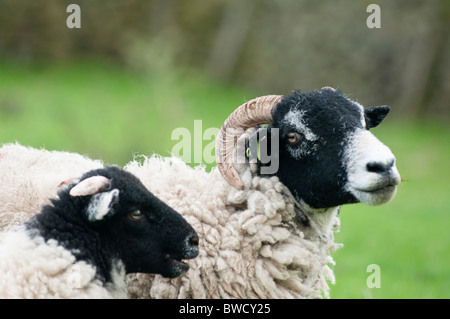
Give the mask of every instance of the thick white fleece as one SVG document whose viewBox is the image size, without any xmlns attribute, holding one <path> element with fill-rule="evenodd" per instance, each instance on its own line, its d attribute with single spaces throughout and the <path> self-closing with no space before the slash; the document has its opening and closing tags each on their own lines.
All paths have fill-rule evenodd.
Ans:
<svg viewBox="0 0 450 319">
<path fill-rule="evenodd" d="M 329 295 L 328 280 L 334 283 L 331 252 L 340 246 L 334 242 L 333 230 L 339 225 L 338 207 L 322 211 L 314 211 L 295 202 L 288 189 L 276 178 L 261 178 L 255 173 L 256 167 L 247 163 L 236 165 L 246 188 L 241 191 L 230 186 L 222 177 L 217 169 L 207 172 L 201 167 L 191 168 L 179 159 L 154 156 L 148 158 L 144 157 L 128 164 L 125 169 L 136 175 L 150 191 L 180 213 L 194 227 L 200 238 L 200 255 L 188 262 L 192 268 L 181 278 L 167 279 L 158 275 L 138 274 L 128 275 L 129 296 L 136 298 L 316 298 Z M 28 219 L 29 213 L 36 211 L 55 190 L 61 181 L 102 165 L 102 163 L 71 153 L 41 151 L 16 145 L 6 145 L 0 149 L 0 177 L 3 171 L 15 191 L 12 195 L 0 183 L 0 205 L 11 203 L 6 214 L 0 211 L 0 228 Z M 309 218 L 310 226 L 304 226 L 296 221 L 296 210 L 302 210 Z M 10 158 L 16 158 L 22 169 L 16 169 Z M 14 170 L 16 174 L 10 175 L 10 170 Z M 30 209 L 25 210 L 22 205 Z"/>
<path fill-rule="evenodd" d="M 58 245 L 57 241 L 51 240 L 45 242 L 42 237 L 35 237 L 31 239 L 24 227 L 18 227 L 0 234 L 0 298 L 46 298 L 127 298 L 127 289 L 124 282 L 125 274 L 123 266 L 115 272 L 113 276 L 115 283 L 105 285 L 95 277 L 96 273 L 95 268 L 83 261 L 77 262 L 71 252 Z"/>
<path fill-rule="evenodd" d="M 54 197 L 58 188 L 58 184 L 70 178 L 79 177 L 84 173 L 90 170 L 103 167 L 102 161 L 95 161 L 76 153 L 70 153 L 66 152 L 41 150 L 16 144 L 5 144 L 0 149 L 0 230 L 9 226 L 21 223 L 40 210 L 43 205 L 49 203 L 49 198 Z"/>
<path fill-rule="evenodd" d="M 327 280 L 334 282 L 334 277 L 330 266 L 333 262 L 330 252 L 338 248 L 333 239 L 333 228 L 338 227 L 337 208 L 322 212 L 308 213 L 311 225 L 306 227 L 296 221 L 296 204 L 288 189 L 276 178 L 259 178 L 250 168 L 248 164 L 237 167 L 246 188 L 240 191 L 229 185 L 215 168 L 209 174 L 202 167 L 191 168 L 177 158 L 161 158 L 153 156 L 145 159 L 142 164 L 136 161 L 128 164 L 126 169 L 140 178 L 143 183 L 157 196 L 179 212 L 194 227 L 200 238 L 200 253 L 198 257 L 188 261 L 191 268 L 182 278 L 168 279 L 158 275 L 136 274 L 128 275 L 129 296 L 137 298 L 318 298 L 330 295 Z"/>
</svg>

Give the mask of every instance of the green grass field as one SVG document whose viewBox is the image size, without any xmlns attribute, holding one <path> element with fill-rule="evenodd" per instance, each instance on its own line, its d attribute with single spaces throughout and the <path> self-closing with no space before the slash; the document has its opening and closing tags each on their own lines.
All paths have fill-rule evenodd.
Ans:
<svg viewBox="0 0 450 319">
<path fill-rule="evenodd" d="M 103 159 L 106 163 L 125 164 L 136 154 L 157 154 L 167 155 L 178 141 L 171 139 L 171 132 L 178 127 L 185 127 L 192 131 L 194 120 L 201 119 L 203 129 L 220 126 L 228 114 L 237 106 L 258 94 L 235 87 L 222 85 L 196 73 L 172 72 L 140 75 L 100 63 L 82 62 L 65 65 L 47 65 L 23 66 L 0 63 L 0 143 L 16 142 L 41 148 L 72 151 Z M 345 246 L 334 253 L 336 283 L 331 289 L 331 298 L 450 298 L 450 218 L 448 210 L 450 206 L 450 171 L 448 167 L 450 155 L 450 129 L 448 124 L 428 121 L 416 122 L 404 122 L 389 117 L 381 126 L 373 130 L 375 135 L 391 148 L 397 157 L 398 167 L 405 181 L 399 186 L 397 197 L 389 204 L 378 207 L 368 207 L 361 204 L 344 206 L 341 211 L 341 227 L 335 238 Z M 368 276 L 367 265 L 379 264 L 381 288 L 367 288 L 366 281 Z"/>
</svg>

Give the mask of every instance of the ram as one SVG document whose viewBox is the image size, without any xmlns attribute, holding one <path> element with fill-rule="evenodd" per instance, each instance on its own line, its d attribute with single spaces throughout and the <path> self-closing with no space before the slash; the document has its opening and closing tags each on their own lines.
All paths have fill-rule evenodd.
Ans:
<svg viewBox="0 0 450 319">
<path fill-rule="evenodd" d="M 326 279 L 333 280 L 331 251 L 339 247 L 333 241 L 333 229 L 339 225 L 338 215 L 340 205 L 361 202 L 371 205 L 378 205 L 388 202 L 395 194 L 400 178 L 392 152 L 370 133 L 369 129 L 380 124 L 390 110 L 385 106 L 364 108 L 330 87 L 307 93 L 294 93 L 288 96 L 266 96 L 252 100 L 239 107 L 227 118 L 216 139 L 216 154 L 220 175 L 216 169 L 209 174 L 197 169 L 190 169 L 179 161 L 150 158 L 142 164 L 136 162 L 128 164 L 126 169 L 140 176 L 149 189 L 178 209 L 200 235 L 200 255 L 191 263 L 193 271 L 182 278 L 170 280 L 159 277 L 149 280 L 149 275 L 131 274 L 129 284 L 130 294 L 135 297 L 182 298 L 292 298 L 328 296 L 329 288 Z M 279 169 L 271 175 L 260 175 L 261 165 L 238 161 L 247 151 L 244 141 L 259 133 L 246 130 L 269 123 L 267 130 L 278 130 L 277 140 L 270 139 L 269 143 L 279 143 Z M 158 180 L 144 179 L 156 175 Z"/>
<path fill-rule="evenodd" d="M 147 188 L 186 218 L 199 235 L 199 257 L 188 262 L 192 269 L 181 278 L 169 279 L 156 275 L 134 274 L 128 275 L 128 286 L 131 298 L 312 298 L 329 295 L 328 280 L 334 282 L 331 252 L 340 246 L 334 242 L 334 231 L 339 225 L 338 213 L 341 205 L 360 202 L 372 205 L 381 205 L 394 197 L 400 178 L 393 153 L 368 130 L 379 125 L 389 112 L 388 106 L 378 106 L 365 109 L 336 90 L 326 87 L 319 90 L 305 93 L 296 92 L 287 96 L 265 96 L 250 101 L 237 108 L 225 121 L 216 139 L 216 153 L 218 166 L 207 173 L 203 167 L 191 168 L 177 158 L 163 158 L 156 156 L 128 163 L 125 169 L 139 177 Z M 268 143 L 278 143 L 278 169 L 272 173 L 263 172 L 264 163 L 248 159 L 247 141 L 260 134 L 262 124 L 268 124 L 266 129 L 269 133 L 278 129 L 278 135 L 267 134 Z M 19 175 L 31 180 L 27 183 L 36 184 L 35 177 L 27 173 L 27 162 L 40 162 L 39 157 L 56 156 L 50 152 L 40 151 L 41 155 L 29 156 L 34 150 L 15 145 L 8 145 L 0 150 L 0 171 L 9 164 L 8 176 L 15 165 L 22 167 Z M 96 165 L 99 163 L 83 158 L 83 166 Z M 9 158 L 24 158 L 20 164 L 10 164 Z M 59 175 L 51 184 L 56 187 L 63 176 Z M 4 219 L 3 226 L 11 221 L 11 216 Z M 30 189 L 29 194 L 38 192 Z"/>
<path fill-rule="evenodd" d="M 158 273 L 168 277 L 174 277 L 185 273 L 189 267 L 180 259 L 196 257 L 198 250 L 198 238 L 195 232 L 179 214 L 151 194 L 135 176 L 116 167 L 108 167 L 92 171 L 62 187 L 58 194 L 58 199 L 52 199 L 52 205 L 44 206 L 41 212 L 35 215 L 27 222 L 0 234 L 0 270 L 2 277 L 0 284 L 0 298 L 124 298 L 128 296 L 125 280 L 125 274 L 131 272 Z"/>
</svg>

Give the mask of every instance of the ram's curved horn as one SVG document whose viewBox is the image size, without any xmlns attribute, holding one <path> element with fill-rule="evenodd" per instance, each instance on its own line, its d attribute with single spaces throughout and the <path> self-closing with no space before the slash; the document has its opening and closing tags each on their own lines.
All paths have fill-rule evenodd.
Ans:
<svg viewBox="0 0 450 319">
<path fill-rule="evenodd" d="M 232 155 L 238 139 L 246 129 L 262 124 L 268 124 L 272 123 L 272 110 L 281 100 L 284 97 L 280 95 L 269 95 L 253 99 L 237 108 L 225 121 L 220 130 L 216 138 L 216 159 L 220 173 L 230 184 L 239 189 L 243 189 L 243 184 L 239 175 L 233 166 Z"/>
</svg>

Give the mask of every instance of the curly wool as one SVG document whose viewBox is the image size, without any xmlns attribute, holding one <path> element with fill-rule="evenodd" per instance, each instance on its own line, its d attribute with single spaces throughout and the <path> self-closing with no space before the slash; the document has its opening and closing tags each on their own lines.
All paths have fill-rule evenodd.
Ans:
<svg viewBox="0 0 450 319">
<path fill-rule="evenodd" d="M 334 282 L 332 267 L 334 263 L 330 253 L 341 246 L 334 243 L 333 229 L 339 226 L 338 207 L 317 213 L 296 203 L 289 191 L 277 178 L 260 178 L 256 172 L 256 166 L 247 163 L 236 165 L 246 188 L 240 191 L 229 185 L 215 168 L 209 173 L 201 166 L 191 168 L 178 158 L 142 157 L 142 160 L 129 163 L 125 169 L 136 175 L 152 193 L 179 212 L 196 231 L 200 238 L 200 253 L 198 257 L 188 261 L 191 269 L 182 277 L 169 280 L 158 275 L 136 274 L 128 275 L 129 295 L 134 298 L 317 298 L 329 296 L 328 281 Z M 5 189 L 0 185 L 0 230 L 28 219 L 55 190 L 60 182 L 89 170 L 104 165 L 99 161 L 94 161 L 75 153 L 51 152 L 10 144 L 0 148 L 0 179 L 12 186 Z M 298 209 L 302 209 L 309 219 L 309 227 L 298 222 L 296 216 Z"/>
<path fill-rule="evenodd" d="M 198 257 L 188 262 L 190 269 L 186 275 L 180 278 L 168 279 L 158 275 L 136 274 L 128 275 L 128 287 L 130 296 L 134 298 L 312 298 L 329 297 L 328 280 L 334 283 L 334 275 L 330 266 L 334 264 L 330 253 L 340 246 L 334 243 L 333 231 L 339 224 L 336 208 L 308 215 L 311 224 L 307 227 L 296 220 L 296 208 L 297 204 L 286 187 L 275 177 L 269 179 L 257 177 L 255 165 L 240 165 L 238 169 L 246 188 L 241 191 L 229 185 L 215 168 L 208 174 L 203 167 L 191 168 L 177 158 L 162 158 L 154 156 L 144 160 L 142 164 L 136 161 L 129 163 L 125 169 L 139 177 L 149 190 L 179 212 L 193 226 L 200 238 L 200 253 Z"/>
<path fill-rule="evenodd" d="M 19 144 L 5 144 L 0 149 L 0 231 L 21 223 L 27 220 L 45 205 L 50 203 L 49 198 L 53 197 L 57 190 L 59 184 L 69 178 L 81 176 L 84 173 L 92 169 L 100 168 L 104 166 L 102 162 L 93 160 L 79 154 L 59 151 L 50 151 L 23 146 Z"/>
<path fill-rule="evenodd" d="M 30 236 L 24 227 L 20 226 L 0 234 L 0 272 L 2 276 L 0 283 L 0 298 L 24 298 L 33 299 L 40 298 L 44 299 L 51 298 L 127 298 L 127 291 L 124 280 L 125 274 L 123 267 L 115 272 L 114 277 L 115 284 L 105 284 L 96 278 L 95 268 L 83 261 L 76 261 L 73 254 L 58 244 L 56 240 L 50 240 L 45 242 L 43 238 Z"/>
</svg>

